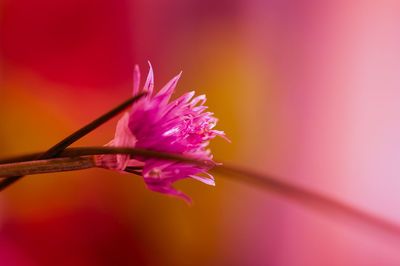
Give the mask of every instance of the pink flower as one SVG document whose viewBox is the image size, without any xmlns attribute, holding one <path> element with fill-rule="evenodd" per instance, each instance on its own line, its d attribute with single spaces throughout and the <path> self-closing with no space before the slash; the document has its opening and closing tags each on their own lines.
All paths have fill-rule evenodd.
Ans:
<svg viewBox="0 0 400 266">
<path fill-rule="evenodd" d="M 226 139 L 224 132 L 213 129 L 218 120 L 209 112 L 204 112 L 207 108 L 204 104 L 206 100 L 205 94 L 193 98 L 194 92 L 188 92 L 172 102 L 169 101 L 179 79 L 181 73 L 169 81 L 155 96 L 153 92 L 154 84 L 153 71 L 150 63 L 150 69 L 143 90 L 147 95 L 133 105 L 131 112 L 126 114 L 119 120 L 114 139 L 106 145 L 125 147 L 133 147 L 155 151 L 178 154 L 188 158 L 212 162 L 212 155 L 208 147 L 208 141 L 216 136 L 220 136 Z M 190 198 L 181 192 L 172 187 L 173 182 L 186 178 L 193 178 L 210 185 L 215 185 L 213 176 L 206 172 L 216 163 L 208 164 L 209 166 L 192 164 L 187 162 L 179 162 L 155 158 L 133 157 L 126 155 L 104 155 L 97 158 L 98 166 L 118 171 L 139 173 L 135 169 L 141 169 L 141 174 L 148 188 L 154 191 L 180 197 L 190 202 Z M 140 91 L 140 74 L 138 66 L 135 66 L 134 74 L 133 95 L 137 95 Z"/>
</svg>

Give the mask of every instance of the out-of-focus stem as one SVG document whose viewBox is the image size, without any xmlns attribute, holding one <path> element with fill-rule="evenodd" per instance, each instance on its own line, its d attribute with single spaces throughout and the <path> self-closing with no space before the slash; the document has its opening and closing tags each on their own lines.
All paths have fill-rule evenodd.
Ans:
<svg viewBox="0 0 400 266">
<path fill-rule="evenodd" d="M 94 156 L 87 156 L 85 157 L 61 158 L 56 159 L 40 160 L 24 162 L 13 163 L 5 164 L 0 164 L 0 176 L 1 178 L 13 176 L 28 175 L 47 173 L 58 172 L 70 171 L 77 170 L 81 170 L 95 167 Z"/>
<path fill-rule="evenodd" d="M 400 225 L 396 223 L 369 212 L 363 210 L 341 201 L 323 194 L 283 180 L 278 178 L 263 174 L 259 174 L 249 170 L 233 166 L 224 165 L 222 166 L 216 167 L 214 171 L 220 174 L 227 179 L 237 181 L 260 188 L 272 193 L 278 194 L 287 199 L 292 200 L 296 203 L 300 204 L 323 213 L 329 214 L 332 218 L 344 219 L 348 221 L 353 221 L 359 223 L 356 225 L 363 225 L 370 229 L 374 229 L 377 233 L 383 233 L 394 238 L 397 242 L 395 243 L 399 244 L 400 238 Z"/>
</svg>

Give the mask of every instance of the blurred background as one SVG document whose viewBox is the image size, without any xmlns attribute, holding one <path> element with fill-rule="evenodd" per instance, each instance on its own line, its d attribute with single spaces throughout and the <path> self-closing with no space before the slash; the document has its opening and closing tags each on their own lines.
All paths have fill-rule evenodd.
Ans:
<svg viewBox="0 0 400 266">
<path fill-rule="evenodd" d="M 233 144 L 217 138 L 211 144 L 215 158 L 262 173 L 273 174 L 283 179 L 315 190 L 391 220 L 400 223 L 399 165 L 400 149 L 400 2 L 396 0 L 332 1 L 302 0 L 227 0 L 215 1 L 151 0 L 147 1 L 111 0 L 0 0 L 0 157 L 44 150 L 131 95 L 133 65 L 140 64 L 143 76 L 148 72 L 147 59 L 152 62 L 155 72 L 155 87 L 159 88 L 183 69 L 175 96 L 191 90 L 207 94 L 209 107 L 220 120 L 217 129 L 224 130 Z M 99 169 L 27 177 L 0 194 L 0 265 L 322 265 L 400 265 L 399 245 L 383 236 L 314 211 L 258 188 L 233 181 L 227 176 L 216 176 L 217 187 L 210 187 L 194 180 L 181 181 L 176 186 L 192 197 L 195 205 L 188 207 L 184 201 L 149 191 L 139 177 Z M 116 118 L 74 145 L 104 145 L 113 137 Z"/>
</svg>

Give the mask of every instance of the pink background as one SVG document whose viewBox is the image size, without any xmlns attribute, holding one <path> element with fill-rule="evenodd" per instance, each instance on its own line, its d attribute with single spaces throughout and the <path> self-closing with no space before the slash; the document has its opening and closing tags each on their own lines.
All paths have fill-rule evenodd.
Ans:
<svg viewBox="0 0 400 266">
<path fill-rule="evenodd" d="M 250 0 L 194 1 L 172 0 L 131 1 L 47 0 L 1 0 L 0 5 L 0 157 L 44 150 L 62 138 L 130 96 L 133 66 L 138 62 L 143 73 L 147 72 L 146 60 L 152 61 L 155 72 L 155 86 L 159 88 L 182 69 L 183 73 L 176 95 L 193 89 L 208 96 L 208 105 L 220 120 L 218 128 L 226 132 L 233 144 L 217 139 L 211 144 L 217 160 L 233 163 L 263 173 L 271 173 L 294 183 L 308 187 L 400 223 L 399 165 L 400 149 L 400 2 L 396 0 L 335 1 L 299 0 Z M 260 189 L 217 176 L 215 189 L 190 179 L 176 185 L 192 197 L 196 204 L 189 208 L 182 200 L 171 198 L 149 191 L 139 177 L 95 169 L 80 172 L 29 176 L 0 194 L 0 265 L 325 265 L 400 265 L 399 244 L 387 238 L 346 222 L 315 212 Z M 74 145 L 102 145 L 111 140 L 117 119 L 113 120 Z"/>
</svg>

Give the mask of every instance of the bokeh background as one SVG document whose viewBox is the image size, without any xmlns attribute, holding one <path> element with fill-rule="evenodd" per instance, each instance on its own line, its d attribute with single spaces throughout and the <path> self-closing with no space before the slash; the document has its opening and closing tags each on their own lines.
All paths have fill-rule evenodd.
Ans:
<svg viewBox="0 0 400 266">
<path fill-rule="evenodd" d="M 398 161 L 400 154 L 400 2 L 396 0 L 326 0 L 223 0 L 219 1 L 149 0 L 144 1 L 112 0 L 1 0 L 0 5 L 0 157 L 44 150 L 70 133 L 130 96 L 134 63 L 140 64 L 143 75 L 147 72 L 147 59 L 152 62 L 155 72 L 155 85 L 159 88 L 182 69 L 183 73 L 176 95 L 193 89 L 208 96 L 208 105 L 220 120 L 218 128 L 226 132 L 233 144 L 220 139 L 213 140 L 212 147 L 217 160 L 231 163 L 262 173 L 268 173 L 339 199 L 400 224 L 400 165 Z M 191 196 L 195 203 L 189 208 L 185 202 L 149 191 L 139 177 L 98 169 L 77 172 L 29 176 L 0 194 L 0 265 L 332 265 L 400 265 L 399 245 L 383 236 L 311 210 L 261 189 L 234 181 L 222 176 L 216 176 L 217 187 L 209 187 L 193 180 L 180 181 L 176 186 Z M 116 118 L 74 145 L 103 145 L 113 137 Z"/>
</svg>

